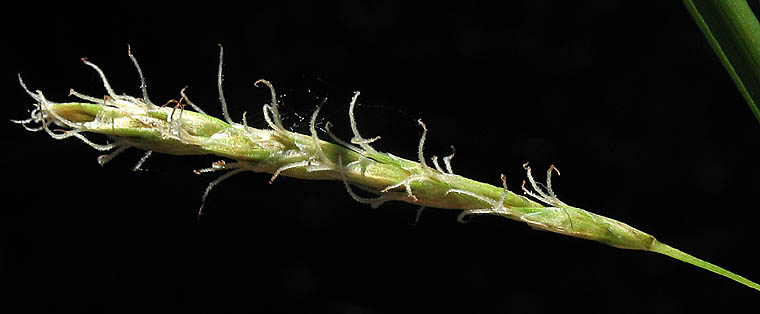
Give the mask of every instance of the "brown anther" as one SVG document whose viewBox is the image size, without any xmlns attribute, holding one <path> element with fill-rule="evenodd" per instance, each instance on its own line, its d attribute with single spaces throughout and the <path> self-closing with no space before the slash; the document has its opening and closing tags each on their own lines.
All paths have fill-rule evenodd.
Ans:
<svg viewBox="0 0 760 314">
<path fill-rule="evenodd" d="M 180 108 L 181 112 L 180 113 L 180 118 L 181 118 L 184 108 L 185 104 L 182 103 L 182 98 L 178 99 L 180 100 L 176 100 L 172 99 L 166 102 L 162 107 L 166 107 L 167 106 L 171 103 L 175 103 L 176 104 L 173 108 L 169 118 L 172 120 L 174 119 L 173 116 L 177 108 Z"/>
<path fill-rule="evenodd" d="M 168 107 L 169 104 L 173 104 L 174 102 L 174 104 L 178 103 L 178 101 L 173 99 L 170 99 L 170 100 L 166 102 L 166 103 L 161 106 L 162 107 Z"/>
</svg>

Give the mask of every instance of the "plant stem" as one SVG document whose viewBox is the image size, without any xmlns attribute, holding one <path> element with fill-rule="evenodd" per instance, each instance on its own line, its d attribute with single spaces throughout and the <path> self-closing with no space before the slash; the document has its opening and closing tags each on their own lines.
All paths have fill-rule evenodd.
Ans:
<svg viewBox="0 0 760 314">
<path fill-rule="evenodd" d="M 686 7 L 702 31 L 704 35 L 726 69 L 749 106 L 756 119 L 760 122 L 760 110 L 758 106 L 760 102 L 760 24 L 745 0 L 683 0 Z"/>
<path fill-rule="evenodd" d="M 741 276 L 731 272 L 723 268 L 700 259 L 672 247 L 666 244 L 661 243 L 658 241 L 654 241 L 650 251 L 659 253 L 699 267 L 721 275 L 760 291 L 760 285 L 749 280 Z"/>
</svg>

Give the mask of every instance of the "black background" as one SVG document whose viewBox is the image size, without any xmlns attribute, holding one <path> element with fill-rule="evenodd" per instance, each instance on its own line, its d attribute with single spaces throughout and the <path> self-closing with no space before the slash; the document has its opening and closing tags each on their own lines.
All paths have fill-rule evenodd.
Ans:
<svg viewBox="0 0 760 314">
<path fill-rule="evenodd" d="M 127 43 L 140 61 L 155 103 L 177 98 L 185 85 L 192 100 L 213 115 L 221 115 L 215 88 L 218 42 L 225 46 L 225 93 L 236 121 L 247 110 L 249 123 L 264 128 L 260 107 L 269 100 L 267 89 L 252 87 L 260 77 L 272 81 L 280 93 L 287 124 L 297 131 L 307 131 L 301 117 L 309 115 L 321 98 L 329 97 L 320 125 L 329 119 L 344 138 L 348 138 L 347 106 L 353 91 L 362 91 L 356 118 L 364 136 L 382 136 L 377 149 L 413 159 L 421 131 L 414 121 L 422 117 L 429 129 L 426 156 L 449 154 L 451 144 L 458 150 L 453 163 L 455 173 L 497 185 L 502 172 L 515 190 L 525 176 L 521 164 L 529 161 L 536 170 L 555 164 L 563 174 L 554 180 L 556 192 L 565 202 L 631 224 L 676 247 L 753 279 L 760 280 L 757 252 L 757 143 L 760 127 L 682 4 L 676 1 L 518 1 L 498 5 L 464 2 L 389 2 L 366 4 L 349 1 L 334 3 L 249 2 L 243 7 L 220 3 L 169 7 L 121 2 L 102 6 L 28 4 L 3 13 L 3 120 L 26 118 L 32 102 L 18 85 L 15 74 L 21 73 L 30 88 L 43 90 L 50 100 L 66 101 L 69 88 L 98 97 L 104 94 L 97 75 L 79 61 L 82 56 L 103 67 L 118 93 L 139 94 L 139 79 L 127 56 Z M 525 225 L 496 217 L 478 217 L 468 224 L 456 223 L 456 210 L 425 210 L 418 225 L 412 227 L 416 206 L 391 202 L 375 210 L 353 201 L 338 182 L 314 182 L 280 178 L 271 186 L 265 174 L 241 174 L 222 183 L 210 195 L 202 219 L 195 219 L 203 189 L 218 174 L 194 175 L 190 170 L 203 168 L 219 158 L 154 155 L 139 173 L 130 170 L 142 154 L 131 150 L 102 168 L 94 160 L 100 153 L 73 139 L 59 142 L 7 122 L 4 126 L 4 204 L 0 218 L 0 283 L 12 291 L 0 307 L 20 305 L 28 312 L 94 311 L 98 312 L 141 311 L 390 313 L 528 313 L 549 311 L 636 313 L 669 313 L 716 308 L 732 311 L 757 303 L 758 292 L 706 271 L 655 254 L 614 249 L 590 242 L 532 230 Z"/>
</svg>

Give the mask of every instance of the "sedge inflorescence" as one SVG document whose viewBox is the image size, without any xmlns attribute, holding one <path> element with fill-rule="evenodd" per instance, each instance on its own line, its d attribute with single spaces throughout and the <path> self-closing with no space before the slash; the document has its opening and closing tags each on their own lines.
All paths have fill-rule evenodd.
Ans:
<svg viewBox="0 0 760 314">
<path fill-rule="evenodd" d="M 548 167 L 545 185 L 536 181 L 528 164 L 523 164 L 528 179 L 522 183 L 523 196 L 508 191 L 506 177 L 501 174 L 501 188 L 456 175 L 451 164 L 454 153 L 443 158 L 443 167 L 436 156 L 431 157 L 433 167 L 427 166 L 424 149 L 428 127 L 418 119 L 422 132 L 417 149 L 417 160 L 413 161 L 378 151 L 370 145 L 381 137 L 365 138 L 360 133 L 354 113 L 360 93 L 356 91 L 350 101 L 348 114 L 353 137 L 346 142 L 332 132 L 333 124 L 326 122 L 323 130 L 333 142 L 320 139 L 317 126 L 318 116 L 324 102 L 316 107 L 309 121 L 309 135 L 293 132 L 284 127 L 274 86 L 267 80 L 255 81 L 254 86 L 268 86 L 272 100 L 261 108 L 269 129 L 260 129 L 248 126 L 244 112 L 241 124 L 234 122 L 229 114 L 222 86 L 223 49 L 220 45 L 217 87 L 224 121 L 207 115 L 187 97 L 183 88 L 179 98 L 158 106 L 149 99 L 146 81 L 136 59 L 129 48 L 128 53 L 139 74 L 142 97 L 117 94 L 111 87 L 102 70 L 86 59 L 81 60 L 99 74 L 106 92 L 103 98 L 92 97 L 71 90 L 70 94 L 81 102 L 58 103 L 50 101 L 39 91 L 31 92 L 19 76 L 19 83 L 35 102 L 28 119 L 12 120 L 31 132 L 43 131 L 56 140 L 76 138 L 95 149 L 109 153 L 98 157 L 98 163 L 104 165 L 131 146 L 146 151 L 132 170 L 138 170 L 154 152 L 176 155 L 216 155 L 227 159 L 212 163 L 211 167 L 195 170 L 197 174 L 220 171 L 228 171 L 208 184 L 201 198 L 200 216 L 209 193 L 215 186 L 234 175 L 245 172 L 270 173 L 270 184 L 280 176 L 314 180 L 341 180 L 347 192 L 355 201 L 375 207 L 389 201 L 402 201 L 420 206 L 415 220 L 426 206 L 461 210 L 457 221 L 466 222 L 474 215 L 496 215 L 526 223 L 533 228 L 595 241 L 619 248 L 653 251 L 707 269 L 758 290 L 760 285 L 738 275 L 663 244 L 650 235 L 618 221 L 568 205 L 558 199 L 552 187 L 552 174 L 560 172 L 553 166 Z M 111 143 L 99 144 L 86 137 L 84 133 L 100 133 L 111 139 Z M 356 189 L 376 195 L 372 197 L 358 195 Z"/>
<path fill-rule="evenodd" d="M 451 155 L 442 158 L 443 167 L 436 155 L 431 158 L 434 168 L 428 167 L 423 151 L 428 130 L 422 120 L 417 120 L 423 131 L 419 141 L 417 163 L 375 150 L 371 145 L 381 137 L 365 138 L 360 134 L 354 113 L 360 93 L 355 91 L 349 103 L 349 120 L 353 137 L 348 141 L 341 140 L 331 132 L 332 123 L 327 122 L 323 129 L 333 141 L 354 154 L 327 157 L 323 147 L 325 143 L 319 138 L 316 125 L 317 118 L 323 103 L 314 110 L 310 120 L 308 136 L 288 131 L 283 124 L 274 87 L 268 80 L 257 80 L 254 85 L 268 87 L 271 93 L 271 102 L 262 106 L 262 114 L 270 130 L 256 129 L 248 126 L 244 113 L 242 123 L 235 123 L 229 114 L 227 101 L 224 96 L 222 75 L 224 51 L 220 44 L 217 86 L 224 120 L 208 122 L 218 124 L 213 131 L 205 134 L 188 126 L 190 121 L 205 113 L 187 97 L 184 87 L 180 92 L 180 98 L 159 106 L 151 101 L 142 69 L 129 48 L 127 52 L 139 75 L 142 97 L 117 94 L 100 68 L 85 58 L 81 60 L 97 72 L 106 91 L 106 95 L 100 99 L 71 90 L 69 94 L 95 107 L 89 114 L 73 113 L 65 107 L 75 107 L 80 103 L 57 103 L 48 100 L 41 91 L 31 92 L 19 75 L 19 81 L 23 88 L 36 102 L 29 119 L 15 121 L 30 131 L 44 131 L 55 139 L 78 138 L 95 149 L 110 152 L 97 158 L 102 166 L 129 148 L 136 147 L 147 151 L 133 169 L 138 170 L 155 151 L 182 155 L 219 153 L 209 147 L 209 139 L 241 137 L 251 143 L 252 150 L 266 152 L 266 158 L 253 162 L 239 158 L 232 162 L 220 161 L 207 168 L 195 170 L 197 174 L 223 170 L 230 170 L 210 183 L 202 195 L 203 204 L 211 189 L 227 178 L 244 171 L 271 172 L 270 184 L 279 176 L 300 168 L 309 173 L 329 172 L 325 179 L 342 179 L 350 196 L 357 201 L 377 207 L 388 201 L 398 200 L 424 204 L 412 187 L 432 180 L 447 185 L 444 195 L 456 194 L 488 205 L 481 208 L 465 209 L 458 218 L 464 223 L 466 217 L 476 214 L 511 214 L 504 202 L 509 193 L 503 176 L 503 190 L 497 199 L 452 185 L 460 177 L 453 172 L 452 162 L 455 152 L 453 145 Z M 378 188 L 356 181 L 354 173 L 366 174 L 370 164 L 380 161 L 393 163 L 407 173 L 402 178 Z M 88 132 L 106 134 L 113 142 L 99 145 L 83 134 Z M 156 138 L 148 141 L 133 134 L 127 135 L 117 132 L 128 128 L 134 133 L 140 131 L 151 133 Z M 380 195 L 376 197 L 363 197 L 354 192 L 352 186 Z M 532 187 L 539 189 L 531 176 Z M 63 129 L 52 129 L 53 124 Z M 188 105 L 193 111 L 185 110 Z"/>
</svg>

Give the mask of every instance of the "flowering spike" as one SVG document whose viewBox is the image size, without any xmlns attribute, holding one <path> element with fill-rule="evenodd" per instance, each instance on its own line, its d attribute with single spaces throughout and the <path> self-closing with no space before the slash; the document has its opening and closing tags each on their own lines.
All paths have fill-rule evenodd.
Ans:
<svg viewBox="0 0 760 314">
<path fill-rule="evenodd" d="M 501 176 L 502 188 L 454 175 L 449 162 L 454 154 L 444 158 L 445 173 L 434 157 L 435 171 L 426 165 L 423 152 L 427 131 L 425 124 L 418 120 L 423 129 L 417 151 L 417 162 L 377 151 L 369 145 L 374 139 L 363 139 L 359 133 L 354 113 L 358 92 L 351 99 L 349 115 L 353 138 L 350 142 L 358 145 L 361 149 L 338 139 L 330 132 L 330 124 L 325 125 L 328 133 L 337 144 L 318 139 L 316 123 L 321 106 L 313 112 L 309 125 L 310 135 L 287 131 L 282 124 L 274 89 L 268 81 L 257 81 L 269 86 L 272 96 L 271 104 L 263 106 L 264 117 L 271 129 L 259 129 L 234 123 L 230 119 L 222 89 L 223 49 L 220 44 L 218 88 L 226 122 L 202 113 L 184 110 L 182 100 L 189 104 L 183 90 L 174 108 L 154 106 L 147 97 L 147 91 L 143 89 L 143 99 L 116 95 L 101 70 L 87 60 L 83 61 L 98 72 L 108 93 L 108 98 L 102 100 L 72 92 L 81 102 L 59 103 L 48 101 L 41 92 L 32 93 L 18 76 L 20 84 L 36 103 L 28 118 L 14 121 L 29 131 L 44 131 L 55 139 L 78 138 L 98 150 L 117 150 L 98 159 L 103 164 L 130 146 L 147 152 L 134 169 L 139 168 L 152 151 L 173 155 L 215 155 L 235 162 L 216 162 L 209 168 L 195 171 L 201 173 L 225 169 L 230 170 L 210 183 L 203 194 L 198 215 L 202 215 L 207 197 L 214 187 L 231 176 L 246 171 L 271 173 L 273 181 L 279 174 L 302 179 L 342 181 L 348 194 L 357 201 L 376 207 L 388 201 L 398 200 L 421 206 L 462 210 L 457 220 L 464 223 L 473 215 L 496 215 L 526 223 L 533 228 L 595 241 L 615 247 L 657 252 L 717 273 L 758 290 L 760 285 L 659 242 L 652 236 L 616 220 L 567 205 L 558 200 L 552 188 L 551 175 L 556 169 L 553 165 L 547 170 L 546 187 L 535 181 L 528 163 L 524 165 L 532 191 L 523 184 L 523 191 L 536 200 L 514 194 L 508 190 L 505 176 Z M 85 137 L 84 133 L 97 133 L 110 137 L 115 142 L 104 145 L 96 144 Z M 380 196 L 376 198 L 365 198 L 353 193 L 352 186 Z M 141 78 L 141 90 L 146 87 L 138 65 L 133 59 Z M 51 124 L 64 129 L 51 129 Z M 403 187 L 405 191 L 391 191 Z"/>
</svg>

